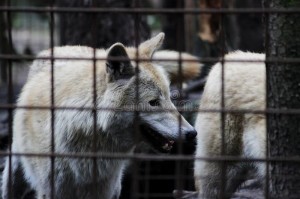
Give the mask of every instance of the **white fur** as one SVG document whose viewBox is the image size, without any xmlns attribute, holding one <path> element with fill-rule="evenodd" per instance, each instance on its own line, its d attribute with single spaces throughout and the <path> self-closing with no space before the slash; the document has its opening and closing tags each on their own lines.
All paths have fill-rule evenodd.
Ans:
<svg viewBox="0 0 300 199">
<path fill-rule="evenodd" d="M 265 110 L 266 105 L 265 94 L 266 96 L 265 80 L 266 76 L 265 67 L 265 55 L 253 53 L 237 51 L 229 54 L 225 56 L 224 73 L 224 108 L 230 110 L 238 110 L 261 111 Z M 265 147 L 266 137 L 266 123 L 264 114 L 244 113 L 225 113 L 224 133 L 226 145 L 226 155 L 231 156 L 249 158 L 264 158 L 266 151 Z M 197 117 L 195 127 L 198 133 L 197 142 L 196 158 L 205 157 L 211 158 L 214 157 L 220 157 L 222 144 L 221 113 L 210 113 L 200 112 Z M 199 192 L 199 198 L 217 198 L 220 189 L 221 177 L 221 166 L 220 162 L 206 161 L 196 160 L 194 170 L 196 187 Z M 200 110 L 206 109 L 221 110 L 222 92 L 221 93 L 222 77 L 221 75 L 222 67 L 221 63 L 217 63 L 212 69 L 208 76 L 207 82 L 205 86 L 202 98 L 200 102 Z M 248 163 L 227 164 L 226 189 L 227 195 L 225 198 L 229 197 L 237 187 L 239 175 L 243 173 L 242 168 L 250 168 L 252 165 L 258 169 L 257 175 L 262 178 L 265 174 L 265 164 L 256 162 Z M 251 60 L 248 62 L 242 60 Z"/>
</svg>

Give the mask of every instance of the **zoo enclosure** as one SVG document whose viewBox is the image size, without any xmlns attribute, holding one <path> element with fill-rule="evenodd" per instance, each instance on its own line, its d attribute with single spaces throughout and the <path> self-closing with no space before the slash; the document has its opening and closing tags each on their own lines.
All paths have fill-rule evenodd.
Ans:
<svg viewBox="0 0 300 199">
<path fill-rule="evenodd" d="M 13 110 L 20 108 L 31 109 L 39 108 L 52 110 L 53 118 L 55 118 L 55 109 L 73 109 L 82 110 L 82 108 L 74 107 L 56 107 L 54 102 L 51 107 L 18 107 L 14 105 L 15 91 L 14 82 L 17 77 L 14 74 L 13 65 L 22 61 L 32 61 L 36 57 L 33 55 L 15 52 L 14 47 L 12 14 L 17 13 L 23 13 L 26 15 L 32 13 L 41 13 L 46 14 L 49 22 L 48 33 L 48 47 L 51 48 L 59 43 L 56 38 L 58 37 L 57 24 L 60 15 L 69 14 L 87 14 L 92 16 L 96 16 L 100 14 L 112 16 L 119 14 L 127 14 L 133 16 L 134 26 L 133 32 L 135 36 L 132 45 L 138 45 L 142 39 L 140 33 L 140 17 L 148 15 L 162 15 L 165 17 L 172 16 L 177 22 L 173 28 L 176 40 L 169 42 L 177 44 L 173 48 L 179 51 L 191 51 L 195 48 L 192 35 L 196 28 L 190 24 L 197 23 L 190 16 L 206 15 L 217 16 L 215 30 L 210 34 L 217 34 L 218 40 L 216 44 L 217 53 L 208 53 L 210 56 L 199 55 L 200 61 L 209 65 L 218 61 L 223 62 L 222 56 L 228 51 L 236 49 L 238 45 L 228 44 L 228 34 L 226 31 L 226 24 L 230 19 L 226 20 L 226 16 L 255 14 L 263 16 L 266 20 L 271 15 L 288 15 L 299 14 L 299 8 L 281 8 L 277 9 L 271 8 L 238 8 L 217 6 L 213 8 L 185 7 L 192 4 L 177 1 L 176 8 L 155 8 L 143 7 L 139 1 L 134 2 L 132 7 L 124 8 L 119 7 L 109 8 L 98 7 L 96 4 L 89 7 L 63 7 L 59 6 L 53 1 L 46 6 L 37 7 L 33 6 L 14 6 L 10 1 L 6 1 L 0 6 L 0 11 L 5 17 L 6 30 L 4 34 L 7 40 L 6 50 L 0 53 L 1 66 L 2 84 L 6 86 L 1 88 L 6 90 L 5 98 L 8 100 L 0 104 L 1 112 L 7 112 L 8 139 L 8 143 L 11 143 Z M 174 189 L 180 189 L 193 188 L 191 172 L 191 162 L 196 158 L 191 154 L 187 155 L 183 154 L 183 148 L 179 147 L 177 153 L 172 155 L 140 154 L 131 155 L 119 154 L 57 154 L 54 150 L 48 154 L 15 154 L 11 152 L 10 144 L 8 144 L 9 152 L 1 151 L 2 156 L 11 157 L 15 155 L 35 155 L 43 157 L 50 157 L 54 160 L 60 157 L 85 158 L 100 158 L 98 157 L 127 158 L 133 160 L 133 164 L 130 177 L 127 179 L 130 183 L 131 197 L 136 198 L 166 197 L 171 197 L 171 193 L 156 193 L 151 190 L 151 180 L 155 179 L 159 180 L 166 179 L 172 182 Z M 248 160 L 241 158 L 224 156 L 220 158 L 199 158 L 199 160 L 227 161 L 291 161 L 300 162 L 299 158 L 282 158 L 276 159 L 269 158 L 262 160 Z M 166 166 L 175 165 L 175 171 L 167 176 L 162 174 L 154 175 L 150 174 L 151 170 L 152 161 L 159 163 L 153 167 L 160 168 L 162 160 L 171 160 Z M 190 83 L 193 87 L 182 88 L 182 84 L 178 84 L 177 89 L 180 94 L 176 101 L 184 100 L 187 90 L 187 100 L 190 95 L 190 92 L 196 88 L 196 92 L 201 93 L 201 89 L 202 81 L 197 81 Z M 270 114 L 274 113 L 289 114 L 299 114 L 299 109 L 279 110 L 268 109 L 262 112 L 254 110 L 249 112 L 260 114 Z M 186 109 L 178 107 L 180 111 L 191 114 L 198 112 L 219 112 L 222 114 L 232 111 L 224 109 L 220 110 L 199 110 L 195 107 Z M 299 58 L 268 58 L 265 63 L 299 63 Z M 92 20 L 91 23 L 94 28 L 91 29 L 92 41 L 98 41 L 97 30 L 97 20 Z M 269 32 L 265 21 L 265 27 L 261 32 L 265 37 L 265 46 L 268 46 Z M 269 191 L 267 187 L 264 193 L 265 198 L 269 198 Z M 100 109 L 91 106 L 90 110 L 96 115 L 95 111 Z M 53 57 L 43 58 L 48 59 L 53 63 L 57 58 Z M 145 182 L 145 186 L 141 187 L 138 182 Z M 96 42 L 94 42 L 89 45 L 96 48 Z M 237 112 L 246 113 L 242 110 L 233 110 Z M 141 172 L 138 169 L 142 164 L 143 168 Z M 182 63 L 181 58 L 177 62 Z M 189 160 L 189 163 L 182 163 Z M 96 58 L 91 59 L 95 62 Z M 137 59 L 136 62 L 141 61 Z M 189 169 L 185 168 L 187 165 Z"/>
</svg>

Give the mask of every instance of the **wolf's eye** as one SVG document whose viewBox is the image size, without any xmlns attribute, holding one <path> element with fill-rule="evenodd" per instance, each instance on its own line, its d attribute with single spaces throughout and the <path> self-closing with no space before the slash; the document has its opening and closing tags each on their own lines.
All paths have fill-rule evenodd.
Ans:
<svg viewBox="0 0 300 199">
<path fill-rule="evenodd" d="M 150 106 L 160 106 L 160 103 L 158 99 L 153 100 L 149 101 Z"/>
</svg>

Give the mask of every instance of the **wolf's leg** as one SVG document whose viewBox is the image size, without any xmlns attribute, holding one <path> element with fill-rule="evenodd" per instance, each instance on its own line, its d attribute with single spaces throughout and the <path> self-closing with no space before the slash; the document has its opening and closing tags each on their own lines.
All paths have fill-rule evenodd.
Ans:
<svg viewBox="0 0 300 199">
<path fill-rule="evenodd" d="M 225 193 L 228 198 L 230 198 L 234 193 L 242 184 L 242 183 L 246 181 L 248 176 L 248 172 L 247 167 L 243 167 L 239 162 L 238 164 L 230 165 L 227 168 L 226 174 L 227 172 L 226 179 L 226 186 Z"/>
<path fill-rule="evenodd" d="M 18 157 L 13 157 L 12 159 L 11 172 L 11 187 L 13 196 L 10 197 L 14 199 L 23 198 L 24 198 L 25 195 L 32 194 L 32 191 L 30 185 L 27 181 L 24 176 L 24 172 L 22 166 Z M 5 199 L 9 197 L 10 186 L 9 183 L 9 162 L 7 158 L 5 168 L 3 172 L 2 187 L 2 195 L 3 199 Z"/>
<path fill-rule="evenodd" d="M 220 164 L 216 162 L 211 162 L 200 160 L 196 160 L 195 167 L 195 187 L 196 187 L 198 192 L 199 192 L 199 199 L 217 198 L 219 191 L 220 184 L 220 180 L 221 174 L 220 176 L 221 169 Z"/>
<path fill-rule="evenodd" d="M 224 192 L 221 198 L 229 198 L 234 192 L 241 184 L 245 180 L 247 173 L 244 166 L 243 168 L 241 163 L 224 162 L 217 160 L 196 160 L 195 165 L 195 187 L 198 188 L 199 194 L 199 198 L 203 199 L 210 198 L 219 198 L 221 194 L 221 189 L 223 185 Z M 214 132 L 220 132 L 220 125 L 212 125 L 208 122 L 206 123 L 209 128 L 205 128 L 205 126 L 198 129 L 202 130 L 203 135 L 199 140 L 198 136 L 197 157 L 210 158 L 216 157 L 220 157 L 221 151 L 222 146 L 221 135 Z M 230 117 L 226 118 L 231 120 L 226 122 L 227 126 L 226 127 L 225 141 L 227 142 L 226 146 L 227 155 L 234 156 L 238 156 L 242 155 L 242 152 L 238 150 L 241 145 L 240 139 L 238 139 L 238 128 L 234 125 L 238 122 Z M 218 124 L 217 122 L 214 123 Z"/>
<path fill-rule="evenodd" d="M 9 160 L 10 159 L 6 158 L 5 166 L 3 171 L 2 180 L 2 188 L 1 186 L 2 192 L 2 198 L 4 199 L 8 199 L 10 194 L 9 195 L 10 190 L 10 186 L 12 186 L 13 179 L 11 179 L 11 185 L 9 185 L 9 180 L 10 176 L 9 171 L 10 170 L 9 168 L 11 165 L 11 178 L 13 178 L 15 171 L 19 162 L 16 158 L 12 158 L 12 163 L 13 164 L 9 165 Z"/>
<path fill-rule="evenodd" d="M 121 184 L 120 180 L 117 184 L 117 186 L 115 188 L 115 192 L 112 198 L 113 199 L 119 199 L 121 191 Z"/>
<path fill-rule="evenodd" d="M 202 163 L 203 175 L 199 176 L 195 176 L 197 185 L 196 185 L 199 189 L 199 199 L 217 198 L 221 197 L 223 199 L 229 199 L 237 189 L 246 179 L 248 174 L 246 169 L 241 167 L 238 165 L 223 165 L 219 162 L 211 163 L 213 162 L 206 162 Z M 223 195 L 221 196 L 221 186 L 225 186 Z M 222 168 L 224 173 L 223 175 L 222 170 Z"/>
<path fill-rule="evenodd" d="M 50 181 L 46 182 L 41 181 L 41 183 L 37 188 L 36 186 L 36 191 L 37 199 L 50 199 L 51 197 L 51 187 L 49 182 Z M 53 196 L 56 198 L 61 198 L 58 196 Z M 47 178 L 50 179 L 50 178 L 51 177 Z"/>
<path fill-rule="evenodd" d="M 51 197 L 51 186 L 49 180 L 46 182 L 45 183 L 45 179 L 44 181 L 40 181 L 40 185 L 36 187 L 36 195 L 37 195 L 36 199 L 50 199 Z M 62 198 L 56 195 L 54 195 L 55 198 L 59 199 Z M 50 177 L 47 178 L 50 179 Z M 55 191 L 54 193 L 56 194 Z"/>
<path fill-rule="evenodd" d="M 48 166 L 50 161 L 46 158 L 32 157 L 21 157 L 20 161 L 24 170 L 25 177 L 33 189 L 36 194 L 36 199 L 49 199 L 50 197 L 51 190 L 50 181 L 49 168 Z"/>
<path fill-rule="evenodd" d="M 243 141 L 244 145 L 244 155 L 249 158 L 255 158 L 264 159 L 266 155 L 266 122 L 264 117 L 257 115 L 256 116 L 252 116 L 248 118 L 247 117 L 248 123 L 244 131 Z M 266 176 L 266 163 L 264 162 L 254 162 L 253 164 L 257 170 L 257 177 L 259 177 L 261 181 L 262 179 L 263 181 L 265 174 Z"/>
<path fill-rule="evenodd" d="M 221 140 L 218 132 L 220 132 L 220 126 L 219 124 L 220 118 L 219 114 L 211 113 L 207 113 L 203 114 L 199 113 L 196 120 L 195 127 L 198 132 L 197 141 L 197 146 L 195 164 L 194 168 L 195 186 L 199 194 L 199 198 L 203 199 L 210 198 L 217 198 L 218 192 L 219 183 L 221 169 L 220 165 L 218 161 L 209 161 L 204 159 L 218 156 L 221 152 Z"/>
<path fill-rule="evenodd" d="M 37 191 L 37 199 L 49 199 L 51 198 L 42 192 Z"/>
</svg>

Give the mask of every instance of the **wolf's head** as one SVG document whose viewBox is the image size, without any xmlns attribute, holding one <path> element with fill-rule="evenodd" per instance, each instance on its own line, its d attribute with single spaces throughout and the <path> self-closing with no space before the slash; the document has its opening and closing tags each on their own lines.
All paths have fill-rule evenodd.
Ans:
<svg viewBox="0 0 300 199">
<path fill-rule="evenodd" d="M 106 76 L 108 88 L 105 94 L 110 104 L 114 104 L 114 108 L 118 108 L 125 109 L 125 112 L 121 111 L 114 114 L 111 118 L 115 125 L 117 120 L 119 125 L 109 126 L 109 128 L 120 128 L 127 132 L 134 132 L 134 127 L 139 129 L 139 135 L 152 146 L 161 151 L 168 151 L 172 148 L 172 144 L 179 139 L 188 140 L 193 140 L 197 134 L 193 127 L 181 116 L 174 105 L 171 101 L 169 87 L 170 82 L 166 71 L 160 65 L 156 65 L 150 60 L 155 50 L 161 46 L 165 35 L 161 33 L 151 39 L 140 44 L 138 48 L 126 48 L 121 43 L 117 43 L 111 46 L 107 51 Z M 134 121 L 138 121 L 136 125 Z"/>
</svg>

